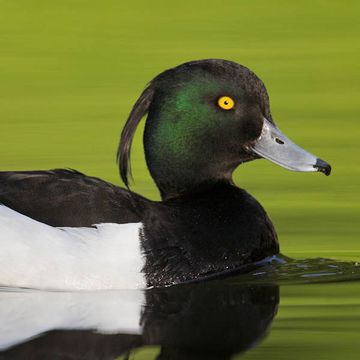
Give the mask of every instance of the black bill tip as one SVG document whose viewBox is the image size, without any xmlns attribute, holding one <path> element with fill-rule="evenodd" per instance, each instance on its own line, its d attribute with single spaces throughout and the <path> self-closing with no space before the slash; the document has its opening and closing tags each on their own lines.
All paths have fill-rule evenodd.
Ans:
<svg viewBox="0 0 360 360">
<path fill-rule="evenodd" d="M 315 165 L 313 165 L 316 170 L 323 173 L 327 176 L 329 176 L 331 172 L 331 166 L 326 162 L 318 158 Z"/>
</svg>

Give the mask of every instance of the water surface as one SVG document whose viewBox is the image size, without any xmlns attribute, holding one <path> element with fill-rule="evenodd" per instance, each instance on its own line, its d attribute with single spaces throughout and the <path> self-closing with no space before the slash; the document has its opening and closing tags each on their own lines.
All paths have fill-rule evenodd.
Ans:
<svg viewBox="0 0 360 360">
<path fill-rule="evenodd" d="M 335 359 L 346 355 L 346 359 L 357 359 L 360 344 L 356 342 L 360 329 L 360 267 L 355 263 L 338 262 L 327 259 L 317 259 L 298 261 L 273 259 L 265 265 L 259 266 L 251 272 L 222 279 L 169 287 L 161 289 L 78 292 L 50 292 L 27 289 L 16 289 L 2 288 L 0 292 L 0 359 L 140 359 L 209 359 L 264 358 L 268 359 L 289 358 L 300 355 L 310 359 Z"/>
<path fill-rule="evenodd" d="M 120 184 L 115 156 L 120 131 L 133 104 L 147 82 L 160 71 L 188 60 L 213 57 L 230 59 L 250 67 L 264 80 L 270 95 L 272 114 L 278 126 L 297 143 L 330 163 L 333 168 L 332 176 L 292 173 L 266 161 L 257 161 L 240 166 L 233 178 L 236 184 L 246 189 L 260 201 L 273 221 L 278 232 L 282 253 L 299 260 L 255 270 L 250 278 L 237 278 L 137 294 L 103 293 L 89 295 L 1 292 L 0 340 L 18 338 L 18 343 L 1 354 L 0 358 L 17 359 L 111 359 L 131 350 L 131 359 L 156 359 L 159 355 L 183 359 L 182 346 L 190 344 L 195 357 L 210 359 L 220 352 L 223 357 L 242 357 L 246 359 L 358 359 L 360 352 L 360 291 L 356 265 L 343 262 L 360 261 L 360 241 L 359 92 L 360 76 L 358 39 L 360 35 L 359 1 L 304 0 L 300 2 L 255 0 L 251 1 L 226 0 L 222 2 L 195 0 L 191 2 L 162 0 L 127 2 L 112 0 L 104 2 L 92 1 L 0 1 L 0 170 L 18 170 L 68 167 Z M 153 199 L 160 198 L 145 167 L 140 130 L 136 135 L 133 154 L 134 190 Z M 117 333 L 124 321 L 123 313 L 133 314 L 142 310 L 144 334 L 140 335 Z M 38 332 L 35 338 L 25 343 L 26 335 L 34 335 L 34 325 Z M 131 315 L 127 327 L 135 324 Z M 137 323 L 130 331 L 140 331 Z M 92 331 L 99 327 L 108 332 Z"/>
</svg>

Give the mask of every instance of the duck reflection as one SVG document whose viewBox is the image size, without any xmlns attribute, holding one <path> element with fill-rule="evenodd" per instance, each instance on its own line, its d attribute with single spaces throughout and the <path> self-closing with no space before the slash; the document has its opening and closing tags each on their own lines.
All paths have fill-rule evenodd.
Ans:
<svg viewBox="0 0 360 360">
<path fill-rule="evenodd" d="M 0 359 L 114 359 L 122 355 L 128 357 L 135 348 L 151 345 L 160 345 L 160 351 L 157 360 L 173 359 L 228 359 L 233 355 L 247 350 L 255 346 L 266 334 L 276 313 L 279 300 L 279 290 L 277 285 L 232 284 L 228 281 L 222 280 L 168 288 L 143 291 L 129 291 L 83 292 L 72 293 L 29 291 L 10 291 L 5 289 L 0 292 L 0 344 L 1 350 Z"/>
</svg>

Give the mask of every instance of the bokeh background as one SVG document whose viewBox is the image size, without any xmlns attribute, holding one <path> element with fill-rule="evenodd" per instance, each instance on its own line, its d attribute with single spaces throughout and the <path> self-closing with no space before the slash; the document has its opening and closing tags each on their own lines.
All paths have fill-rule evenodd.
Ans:
<svg viewBox="0 0 360 360">
<path fill-rule="evenodd" d="M 329 177 L 312 173 L 293 173 L 264 160 L 245 164 L 236 171 L 235 182 L 245 188 L 261 202 L 274 222 L 278 232 L 283 254 L 296 258 L 321 257 L 360 261 L 360 211 L 359 123 L 360 45 L 359 0 L 306 0 L 296 1 L 274 0 L 172 1 L 154 0 L 150 1 L 34 0 L 0 0 L 0 170 L 44 169 L 68 167 L 120 184 L 115 158 L 120 131 L 135 100 L 149 80 L 163 70 L 189 60 L 205 58 L 226 58 L 252 68 L 265 83 L 270 95 L 273 116 L 280 128 L 301 146 L 331 163 L 334 173 Z M 250 353 L 249 358 L 289 359 L 294 350 L 307 358 L 357 358 L 359 352 L 354 346 L 358 333 L 353 304 L 358 304 L 359 287 L 338 284 L 336 288 L 316 287 L 286 287 L 282 289 L 282 306 L 270 338 L 261 347 Z M 158 193 L 146 169 L 142 147 L 142 127 L 136 134 L 133 156 L 134 190 L 153 199 L 159 199 Z M 349 304 L 337 318 L 338 303 Z M 316 329 L 308 331 L 316 315 Z M 147 350 L 142 356 L 140 351 L 138 359 L 150 357 Z M 327 332 L 330 327 L 341 332 Z M 347 324 L 341 322 L 347 316 Z"/>
<path fill-rule="evenodd" d="M 223 58 L 233 60 L 249 67 L 264 80 L 270 95 L 273 116 L 280 128 L 301 146 L 331 163 L 334 173 L 328 178 L 320 174 L 292 173 L 264 160 L 249 163 L 240 167 L 235 174 L 236 183 L 250 192 L 262 203 L 273 220 L 278 231 L 283 253 L 296 257 L 323 256 L 347 259 L 360 257 L 360 241 L 359 196 L 360 192 L 359 143 L 360 26 L 358 1 L 267 1 L 263 0 L 245 1 L 234 0 L 216 1 L 102 1 L 63 0 L 59 1 L 0 1 L 0 170 L 42 169 L 68 167 L 120 184 L 115 158 L 120 131 L 135 100 L 150 79 L 163 70 L 189 60 L 205 58 Z M 134 190 L 153 199 L 159 199 L 158 193 L 146 169 L 142 147 L 142 128 L 137 133 L 133 154 Z"/>
</svg>

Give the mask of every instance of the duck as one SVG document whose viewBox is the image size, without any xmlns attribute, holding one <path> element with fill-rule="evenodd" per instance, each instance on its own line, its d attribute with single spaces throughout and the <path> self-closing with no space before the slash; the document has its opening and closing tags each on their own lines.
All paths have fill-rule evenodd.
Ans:
<svg viewBox="0 0 360 360">
<path fill-rule="evenodd" d="M 160 287 L 198 281 L 240 271 L 278 255 L 280 250 L 277 234 L 267 213 L 257 200 L 234 183 L 231 175 L 239 165 L 256 159 L 265 158 L 289 170 L 304 172 L 319 172 L 329 176 L 332 168 L 328 163 L 298 146 L 281 132 L 272 118 L 267 90 L 258 76 L 245 66 L 222 58 L 190 61 L 164 71 L 149 82 L 132 108 L 121 134 L 117 157 L 120 175 L 126 188 L 122 188 L 95 177 L 87 176 L 72 169 L 57 169 L 46 171 L 0 171 L 0 286 L 61 290 L 138 289 L 149 287 Z M 141 120 L 146 115 L 146 120 L 143 140 L 147 167 L 161 195 L 161 201 L 153 201 L 131 191 L 131 147 L 135 132 Z"/>
</svg>

